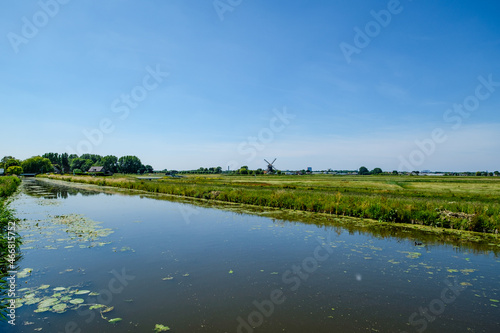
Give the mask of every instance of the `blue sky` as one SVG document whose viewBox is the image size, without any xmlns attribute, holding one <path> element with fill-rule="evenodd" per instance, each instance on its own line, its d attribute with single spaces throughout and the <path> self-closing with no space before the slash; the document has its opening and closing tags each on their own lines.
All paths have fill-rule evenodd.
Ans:
<svg viewBox="0 0 500 333">
<path fill-rule="evenodd" d="M 356 169 L 363 165 L 371 169 L 379 167 L 385 170 L 500 170 L 500 4 L 496 1 L 344 1 L 172 0 L 91 2 L 72 0 L 10 1 L 0 12 L 1 49 L 0 56 L 0 88 L 2 135 L 0 155 L 12 155 L 22 159 L 47 152 L 71 152 L 137 156 L 157 169 L 192 169 L 211 166 L 265 168 L 264 158 L 275 159 L 278 169 Z"/>
</svg>

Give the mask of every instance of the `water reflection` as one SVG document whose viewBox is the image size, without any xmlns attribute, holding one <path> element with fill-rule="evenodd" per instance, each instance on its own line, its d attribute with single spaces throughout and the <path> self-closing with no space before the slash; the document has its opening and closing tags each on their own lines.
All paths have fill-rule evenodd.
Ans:
<svg viewBox="0 0 500 333">
<path fill-rule="evenodd" d="M 63 186 L 59 184 L 44 182 L 34 179 L 30 179 L 26 180 L 23 180 L 24 189 L 23 190 L 25 194 L 35 197 L 47 199 L 66 199 L 70 196 L 75 196 L 79 195 L 86 196 L 92 196 L 99 195 L 103 193 L 95 190 L 89 190 L 82 188 L 78 188 L 67 186 Z M 107 193 L 108 196 L 112 194 Z"/>
</svg>

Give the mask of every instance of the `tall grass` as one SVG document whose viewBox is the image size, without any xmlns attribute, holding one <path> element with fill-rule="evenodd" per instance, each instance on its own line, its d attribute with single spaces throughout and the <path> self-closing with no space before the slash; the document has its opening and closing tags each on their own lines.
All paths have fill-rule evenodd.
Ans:
<svg viewBox="0 0 500 333">
<path fill-rule="evenodd" d="M 0 177 L 0 251 L 1 255 L 0 260 L 0 319 L 6 320 L 5 313 L 9 298 L 7 296 L 8 284 L 6 279 L 7 273 L 10 269 L 11 262 L 8 262 L 6 255 L 9 249 L 8 234 L 9 230 L 8 229 L 9 222 L 15 221 L 12 210 L 7 207 L 6 202 L 7 197 L 15 192 L 21 181 L 16 177 Z M 20 240 L 16 231 L 15 243 L 16 253 L 19 253 L 18 249 L 20 244 Z"/>
<path fill-rule="evenodd" d="M 356 184 L 351 186 L 332 184 L 326 182 L 285 184 L 277 178 L 271 178 L 267 184 L 260 181 L 252 182 L 250 178 L 241 182 L 207 178 L 167 179 L 156 181 L 145 181 L 131 178 L 78 177 L 52 175 L 47 177 L 69 181 L 108 186 L 211 200 L 216 200 L 284 209 L 298 210 L 372 219 L 385 222 L 407 223 L 490 233 L 497 232 L 500 227 L 500 197 L 491 192 L 471 195 L 466 191 L 460 194 L 438 190 L 442 183 L 430 184 L 428 190 L 408 190 L 401 186 L 394 190 L 388 190 L 386 182 L 378 184 Z M 412 183 L 407 183 L 405 187 L 411 187 Z M 430 178 L 431 183 L 436 181 Z M 474 181 L 469 183 L 475 185 Z"/>
</svg>

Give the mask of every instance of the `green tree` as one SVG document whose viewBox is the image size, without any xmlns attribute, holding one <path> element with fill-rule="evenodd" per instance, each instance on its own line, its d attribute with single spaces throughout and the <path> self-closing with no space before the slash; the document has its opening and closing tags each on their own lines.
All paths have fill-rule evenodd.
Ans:
<svg viewBox="0 0 500 333">
<path fill-rule="evenodd" d="M 138 172 L 141 168 L 142 164 L 139 158 L 135 156 L 124 156 L 119 158 L 118 163 L 118 168 L 120 172 L 125 173 L 138 173 Z"/>
<path fill-rule="evenodd" d="M 393 172 L 391 172 L 395 175 L 398 175 L 398 171 L 397 170 L 393 170 Z"/>
<path fill-rule="evenodd" d="M 239 169 L 239 173 L 243 175 L 249 174 L 248 166 L 243 166 Z"/>
<path fill-rule="evenodd" d="M 154 171 L 153 167 L 150 165 L 146 165 L 144 166 L 145 168 L 145 172 L 148 173 L 153 173 Z"/>
<path fill-rule="evenodd" d="M 499 176 L 500 174 L 500 172 L 499 171 L 495 171 L 494 174 L 495 176 Z"/>
<path fill-rule="evenodd" d="M 53 166 L 49 159 L 41 157 L 42 156 L 35 156 L 25 160 L 21 163 L 22 170 L 23 168 L 24 173 L 41 173 L 52 172 L 53 170 Z"/>
<path fill-rule="evenodd" d="M 113 173 L 117 172 L 118 164 L 118 158 L 115 156 L 111 155 L 107 155 L 100 160 L 100 166 L 102 166 L 104 167 L 106 171 L 113 172 Z"/>
<path fill-rule="evenodd" d="M 70 163 L 70 171 L 74 171 L 76 169 L 83 169 L 83 165 L 85 164 L 86 160 L 82 159 L 77 157 L 77 158 L 72 159 Z"/>
<path fill-rule="evenodd" d="M 61 153 L 61 163 L 62 173 L 68 173 L 70 170 L 70 165 L 69 158 L 67 153 L 63 153 L 62 155 Z"/>
<path fill-rule="evenodd" d="M 23 173 L 23 171 L 22 167 L 18 166 L 11 166 L 7 169 L 6 173 L 9 175 L 14 175 L 12 174 L 19 175 Z"/>
<path fill-rule="evenodd" d="M 6 162 L 11 159 L 16 159 L 12 156 L 4 156 L 0 162 L 0 163 L 5 164 L 5 162 Z"/>
<path fill-rule="evenodd" d="M 79 157 L 83 159 L 92 160 L 92 162 L 93 164 L 98 162 L 103 158 L 99 155 L 93 154 L 83 154 Z"/>
<path fill-rule="evenodd" d="M 3 167 L 6 169 L 7 169 L 12 166 L 19 166 L 21 165 L 21 161 L 14 158 L 12 158 L 7 160 L 3 163 Z"/>
<path fill-rule="evenodd" d="M 41 156 L 44 158 L 48 158 L 53 165 L 59 165 L 61 164 L 61 160 L 59 154 L 57 153 L 46 153 Z"/>
<path fill-rule="evenodd" d="M 372 170 L 371 173 L 377 175 L 377 174 L 381 174 L 383 172 L 381 168 L 376 168 Z"/>
<path fill-rule="evenodd" d="M 87 172 L 93 165 L 94 167 L 95 162 L 91 159 L 84 159 L 84 161 L 85 161 L 81 167 L 84 172 Z"/>
<path fill-rule="evenodd" d="M 369 170 L 365 167 L 363 166 L 359 168 L 359 172 L 357 172 L 361 175 L 366 175 L 370 174 Z"/>
</svg>

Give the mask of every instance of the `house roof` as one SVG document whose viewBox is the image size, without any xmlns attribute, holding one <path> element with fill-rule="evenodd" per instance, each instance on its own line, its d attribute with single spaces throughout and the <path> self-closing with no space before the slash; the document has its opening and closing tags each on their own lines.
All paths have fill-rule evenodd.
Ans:
<svg viewBox="0 0 500 333">
<path fill-rule="evenodd" d="M 88 171 L 89 172 L 104 172 L 104 167 L 102 166 L 95 166 L 91 167 Z"/>
</svg>

